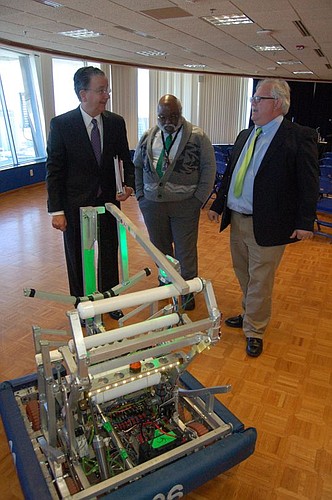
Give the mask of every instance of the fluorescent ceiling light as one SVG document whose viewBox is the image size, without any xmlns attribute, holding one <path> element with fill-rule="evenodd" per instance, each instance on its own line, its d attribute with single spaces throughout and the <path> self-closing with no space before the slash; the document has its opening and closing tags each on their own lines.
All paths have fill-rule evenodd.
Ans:
<svg viewBox="0 0 332 500">
<path fill-rule="evenodd" d="M 286 50 L 280 45 L 254 45 L 256 46 L 251 46 L 253 49 L 259 52 L 262 51 L 279 51 Z"/>
<path fill-rule="evenodd" d="M 50 0 L 33 0 L 37 3 L 43 4 L 50 7 L 55 8 L 63 7 L 63 5 L 57 2 Z"/>
<path fill-rule="evenodd" d="M 205 16 L 201 18 L 206 21 L 215 26 L 222 26 L 231 25 L 246 24 L 253 23 L 253 21 L 249 18 L 243 14 L 231 14 L 233 15 L 211 16 Z"/>
<path fill-rule="evenodd" d="M 280 60 L 282 61 L 277 61 L 276 60 L 277 64 L 282 65 L 289 65 L 302 64 L 302 62 L 297 60 Z"/>
<path fill-rule="evenodd" d="M 157 38 L 144 32 L 139 31 L 135 31 L 134 29 L 133 33 L 139 36 L 141 36 L 145 38 L 153 39 Z"/>
<path fill-rule="evenodd" d="M 313 72 L 311 71 L 293 71 L 293 74 L 313 74 Z"/>
<path fill-rule="evenodd" d="M 141 55 L 148 57 L 153 56 L 165 56 L 169 54 L 166 52 L 159 51 L 155 50 L 151 50 L 149 51 L 139 51 L 135 53 Z"/>
<path fill-rule="evenodd" d="M 59 34 L 70 37 L 77 38 L 93 38 L 101 36 L 101 34 L 97 32 L 90 31 L 86 29 L 82 29 L 80 30 L 76 30 L 64 32 L 60 32 L 57 34 Z"/>
<path fill-rule="evenodd" d="M 185 64 L 182 66 L 189 68 L 204 68 L 207 66 L 203 64 Z"/>
<path fill-rule="evenodd" d="M 259 35 L 260 35 L 267 34 L 265 35 L 270 35 L 274 32 L 272 30 L 268 29 L 260 29 L 255 32 Z"/>
<path fill-rule="evenodd" d="M 144 37 L 144 38 L 155 39 L 156 37 L 150 35 L 144 32 L 134 30 L 130 28 L 118 25 L 116 25 L 115 28 L 131 33 L 136 35 Z"/>
</svg>

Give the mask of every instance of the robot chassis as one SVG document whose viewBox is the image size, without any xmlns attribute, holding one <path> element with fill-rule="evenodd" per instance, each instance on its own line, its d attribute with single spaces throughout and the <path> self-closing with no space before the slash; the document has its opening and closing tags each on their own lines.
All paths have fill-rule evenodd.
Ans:
<svg viewBox="0 0 332 500">
<path fill-rule="evenodd" d="M 33 327 L 37 373 L 34 381 L 6 383 L 0 389 L 0 407 L 7 435 L 11 438 L 11 430 L 6 418 L 5 401 L 14 397 L 17 407 L 13 409 L 17 418 L 21 417 L 33 450 L 30 467 L 36 461 L 38 468 L 38 481 L 29 486 L 27 465 L 20 453 L 15 451 L 23 465 L 19 476 L 26 498 L 79 499 L 97 498 L 124 499 L 154 499 L 179 498 L 204 482 L 248 457 L 254 450 L 256 435 L 255 429 L 247 429 L 215 398 L 215 394 L 229 392 L 230 386 L 205 388 L 185 370 L 191 361 L 204 350 L 213 347 L 220 339 L 220 315 L 211 282 L 200 278 L 186 281 L 180 276 L 177 262 L 158 251 L 138 228 L 114 205 L 106 203 L 106 208 L 117 219 L 122 283 L 103 295 L 97 291 L 98 253 L 98 215 L 104 211 L 103 207 L 81 207 L 81 227 L 85 297 L 77 298 L 28 289 L 23 290 L 26 296 L 62 301 L 76 306 L 67 312 L 71 337 L 68 342 L 68 333 Z M 152 258 L 158 267 L 159 279 L 166 285 L 134 292 L 126 291 L 151 271 L 147 268 L 130 278 L 126 232 L 131 234 Z M 185 312 L 180 297 L 189 293 L 203 293 L 208 317 L 193 322 Z M 107 330 L 102 322 L 102 315 L 119 309 L 129 310 L 115 329 Z M 148 311 L 147 319 L 126 325 L 126 321 Z M 170 303 L 158 310 L 158 301 L 166 299 Z M 65 339 L 50 340 L 55 335 Z"/>
</svg>

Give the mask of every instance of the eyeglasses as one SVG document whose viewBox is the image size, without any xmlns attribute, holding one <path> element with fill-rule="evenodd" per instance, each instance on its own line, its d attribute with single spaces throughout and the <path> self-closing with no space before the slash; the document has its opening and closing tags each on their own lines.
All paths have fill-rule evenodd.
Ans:
<svg viewBox="0 0 332 500">
<path fill-rule="evenodd" d="M 158 115 L 158 120 L 162 122 L 165 122 L 167 120 L 174 121 L 178 121 L 180 115 L 176 114 L 171 114 L 170 116 Z"/>
<path fill-rule="evenodd" d="M 83 90 L 95 92 L 96 94 L 101 95 L 105 94 L 109 95 L 111 94 L 111 90 L 107 89 L 99 89 L 97 90 L 88 88 Z"/>
<path fill-rule="evenodd" d="M 261 100 L 274 100 L 278 98 L 272 97 L 258 96 L 254 96 L 250 98 L 250 103 L 256 103 L 256 104 L 261 102 Z"/>
</svg>

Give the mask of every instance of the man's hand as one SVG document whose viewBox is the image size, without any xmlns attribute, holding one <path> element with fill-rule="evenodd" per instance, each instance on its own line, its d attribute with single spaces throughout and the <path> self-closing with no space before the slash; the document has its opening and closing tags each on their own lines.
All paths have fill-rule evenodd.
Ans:
<svg viewBox="0 0 332 500">
<path fill-rule="evenodd" d="M 216 212 L 212 210 L 209 210 L 207 215 L 208 215 L 209 220 L 212 221 L 216 222 L 217 224 L 219 221 L 219 214 Z"/>
<path fill-rule="evenodd" d="M 297 238 L 299 240 L 313 239 L 313 232 L 309 231 L 296 229 L 289 238 L 293 239 Z"/>
<path fill-rule="evenodd" d="M 59 230 L 63 232 L 66 231 L 67 225 L 67 221 L 65 215 L 56 215 L 52 216 L 52 225 L 54 228 Z"/>
<path fill-rule="evenodd" d="M 124 185 L 124 190 L 122 194 L 117 194 L 116 196 L 116 200 L 122 202 L 124 201 L 132 195 L 134 191 L 133 188 L 125 186 Z"/>
</svg>

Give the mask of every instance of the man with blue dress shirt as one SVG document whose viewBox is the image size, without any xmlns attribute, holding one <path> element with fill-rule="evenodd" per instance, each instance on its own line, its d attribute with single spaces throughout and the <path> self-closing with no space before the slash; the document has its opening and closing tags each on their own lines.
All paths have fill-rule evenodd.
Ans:
<svg viewBox="0 0 332 500">
<path fill-rule="evenodd" d="M 224 178 L 216 199 L 211 206 L 208 216 L 211 221 L 219 222 L 219 215 L 222 214 L 220 232 L 231 224 L 230 238 L 231 252 L 234 269 L 242 290 L 242 314 L 226 319 L 226 325 L 235 328 L 242 328 L 246 338 L 246 351 L 249 356 L 257 357 L 263 352 L 263 336 L 271 316 L 272 295 L 275 273 L 283 255 L 286 244 L 312 238 L 319 187 L 319 177 L 317 135 L 315 130 L 291 122 L 284 118 L 290 108 L 290 88 L 286 81 L 274 79 L 264 79 L 257 84 L 255 95 L 251 98 L 252 108 L 252 120 L 255 126 L 240 132 L 236 140 Z M 252 155 L 247 153 L 249 148 L 253 149 Z"/>
</svg>

